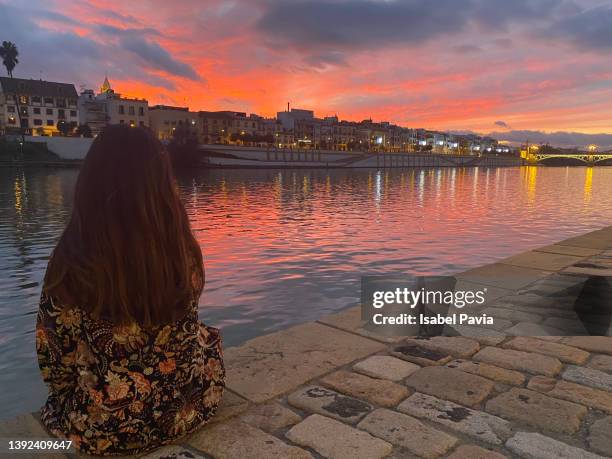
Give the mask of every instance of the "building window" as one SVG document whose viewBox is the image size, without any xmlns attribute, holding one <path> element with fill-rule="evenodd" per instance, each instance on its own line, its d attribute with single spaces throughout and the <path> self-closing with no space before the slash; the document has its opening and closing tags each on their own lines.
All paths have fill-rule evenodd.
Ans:
<svg viewBox="0 0 612 459">
<path fill-rule="evenodd" d="M 42 126 L 42 124 L 43 124 L 41 119 L 34 119 L 33 122 L 35 126 Z"/>
<path fill-rule="evenodd" d="M 129 115 L 134 115 L 135 113 L 135 111 L 134 106 L 129 106 Z"/>
<path fill-rule="evenodd" d="M 22 95 L 20 96 L 19 97 L 19 102 L 22 104 L 28 104 L 28 97 L 23 95 Z"/>
<path fill-rule="evenodd" d="M 8 121 L 9 124 L 16 124 L 16 118 L 13 116 L 9 116 Z"/>
<path fill-rule="evenodd" d="M 65 108 L 66 106 L 66 100 L 61 98 L 57 98 L 59 99 L 56 99 L 56 106 L 58 107 Z"/>
<path fill-rule="evenodd" d="M 124 124 L 124 120 L 122 119 L 120 119 L 119 122 L 120 124 Z"/>
<path fill-rule="evenodd" d="M 164 120 L 164 125 L 168 126 L 170 124 L 169 120 Z"/>
<path fill-rule="evenodd" d="M 13 106 L 7 106 L 7 111 L 10 113 L 15 113 L 15 107 Z"/>
<path fill-rule="evenodd" d="M 65 119 L 65 110 L 63 109 L 58 109 L 58 119 Z"/>
<path fill-rule="evenodd" d="M 76 100 L 74 99 L 68 99 L 68 102 L 69 106 L 73 107 L 76 106 Z"/>
<path fill-rule="evenodd" d="M 144 127 L 145 125 L 144 121 L 139 121 L 139 125 L 140 127 Z"/>
<path fill-rule="evenodd" d="M 35 103 L 40 104 L 41 102 L 41 97 L 39 96 L 32 96 L 32 103 Z"/>
<path fill-rule="evenodd" d="M 121 114 L 125 114 L 125 107 L 123 105 L 119 105 L 118 109 L 118 113 Z"/>
<path fill-rule="evenodd" d="M 70 116 L 72 117 L 76 117 L 77 115 L 77 111 L 75 110 L 71 110 L 70 112 Z"/>
<path fill-rule="evenodd" d="M 50 104 L 52 105 L 54 103 L 53 98 L 45 97 L 44 99 L 44 103 L 46 104 Z"/>
<path fill-rule="evenodd" d="M 139 107 L 139 108 L 138 112 L 139 116 L 144 116 L 144 109 L 143 107 Z"/>
<path fill-rule="evenodd" d="M 28 108 L 26 107 L 20 107 L 20 110 L 21 116 L 28 116 Z"/>
<path fill-rule="evenodd" d="M 46 111 L 46 115 L 53 115 L 53 109 L 49 108 L 47 108 Z"/>
<path fill-rule="evenodd" d="M 33 113 L 36 114 L 40 114 L 41 112 L 40 108 L 33 108 Z"/>
</svg>

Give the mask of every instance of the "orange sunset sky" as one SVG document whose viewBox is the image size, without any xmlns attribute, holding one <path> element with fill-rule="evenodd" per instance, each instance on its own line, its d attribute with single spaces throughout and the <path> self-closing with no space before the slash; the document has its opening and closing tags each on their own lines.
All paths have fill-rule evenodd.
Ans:
<svg viewBox="0 0 612 459">
<path fill-rule="evenodd" d="M 341 118 L 386 120 L 408 127 L 495 133 L 499 139 L 545 141 L 561 145 L 594 143 L 612 146 L 612 2 L 595 0 L 239 0 L 224 1 L 168 0 L 128 1 L 0 0 L 0 40 L 15 41 L 20 51 L 20 62 L 14 73 L 16 77 L 72 82 L 77 87 L 99 88 L 106 73 L 117 93 L 147 98 L 149 103 L 188 106 L 194 110 L 233 110 L 272 116 L 290 101 L 293 107 L 314 109 L 317 116 L 337 114 Z"/>
</svg>

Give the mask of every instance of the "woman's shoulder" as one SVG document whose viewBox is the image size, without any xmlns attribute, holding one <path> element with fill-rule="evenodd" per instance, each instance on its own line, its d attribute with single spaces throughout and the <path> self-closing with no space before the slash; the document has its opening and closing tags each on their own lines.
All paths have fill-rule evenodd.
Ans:
<svg viewBox="0 0 612 459">
<path fill-rule="evenodd" d="M 43 290 L 41 294 L 38 313 L 39 317 L 43 322 L 47 322 L 51 321 L 55 322 L 60 326 L 66 328 L 71 328 L 80 325 L 83 320 L 83 311 L 77 307 L 62 302 L 59 298 L 50 295 Z"/>
</svg>

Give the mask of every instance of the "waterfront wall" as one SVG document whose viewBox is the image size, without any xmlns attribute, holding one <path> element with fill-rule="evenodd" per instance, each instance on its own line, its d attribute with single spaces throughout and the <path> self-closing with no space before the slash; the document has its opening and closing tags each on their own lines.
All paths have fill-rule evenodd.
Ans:
<svg viewBox="0 0 612 459">
<path fill-rule="evenodd" d="M 423 153 L 375 152 L 347 152 L 323 150 L 273 149 L 241 147 L 222 145 L 204 145 L 200 147 L 204 156 L 203 160 L 205 164 L 212 167 L 233 168 L 311 168 L 315 167 L 328 168 L 391 168 L 414 167 L 492 167 L 519 166 L 524 164 L 524 160 L 518 157 L 500 156 L 480 157 L 476 156 Z"/>
<path fill-rule="evenodd" d="M 34 136 L 26 136 L 26 141 L 29 142 L 45 143 L 50 152 L 57 154 L 61 159 L 70 160 L 83 160 L 89 150 L 94 138 L 66 137 Z"/>
</svg>

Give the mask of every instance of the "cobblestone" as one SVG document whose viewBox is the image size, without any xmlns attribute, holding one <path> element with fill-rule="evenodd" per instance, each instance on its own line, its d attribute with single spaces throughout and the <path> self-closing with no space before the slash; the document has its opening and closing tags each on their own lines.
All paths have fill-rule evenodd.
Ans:
<svg viewBox="0 0 612 459">
<path fill-rule="evenodd" d="M 358 424 L 358 428 L 365 430 L 375 436 L 383 439 L 395 445 L 405 448 L 420 457 L 431 459 L 439 457 L 449 451 L 457 442 L 456 438 L 443 432 L 428 426 L 410 416 L 381 408 L 374 411 Z"/>
<path fill-rule="evenodd" d="M 249 457 L 264 457 L 268 459 L 313 459 L 312 455 L 307 451 L 297 447 L 288 445 L 277 438 L 245 423 L 233 420 L 228 422 L 215 425 L 200 431 L 189 438 L 189 444 L 195 448 L 213 456 L 217 459 L 243 459 Z"/>
<path fill-rule="evenodd" d="M 612 416 L 595 421 L 589 430 L 588 442 L 591 448 L 596 451 L 603 454 L 608 455 L 612 454 Z"/>
<path fill-rule="evenodd" d="M 391 354 L 404 360 L 424 366 L 443 365 L 453 358 L 447 353 L 430 349 L 419 344 L 411 343 L 403 343 L 403 344 L 392 347 Z"/>
<path fill-rule="evenodd" d="M 559 381 L 549 378 L 541 376 L 536 376 L 529 381 L 528 388 L 548 395 L 557 398 L 581 404 L 597 410 L 600 410 L 612 414 L 612 394 L 608 392 L 577 384 L 565 381 Z"/>
<path fill-rule="evenodd" d="M 534 374 L 542 374 L 548 376 L 554 376 L 560 372 L 562 368 L 561 362 L 555 358 L 539 354 L 507 349 L 502 349 L 491 347 L 486 347 L 474 356 L 472 360 L 491 364 L 509 369 L 523 371 Z"/>
<path fill-rule="evenodd" d="M 394 381 L 399 381 L 405 378 L 422 367 L 395 357 L 378 355 L 372 356 L 354 365 L 352 370 L 372 377 Z"/>
<path fill-rule="evenodd" d="M 605 459 L 600 456 L 589 452 L 566 444 L 556 440 L 537 433 L 518 432 L 515 436 L 508 440 L 506 447 L 514 453 L 523 458 L 530 459 Z"/>
<path fill-rule="evenodd" d="M 482 448 L 478 446 L 472 445 L 461 445 L 446 459 L 505 459 L 506 457 L 500 453 Z"/>
<path fill-rule="evenodd" d="M 591 359 L 587 364 L 588 367 L 598 370 L 610 373 L 612 372 L 612 356 L 604 355 L 594 355 Z"/>
<path fill-rule="evenodd" d="M 335 459 L 344 459 L 348 458 L 361 459 L 376 459 L 386 457 L 392 450 L 392 445 L 361 430 L 356 429 L 340 422 L 317 414 L 313 414 L 289 430 L 285 435 L 289 440 L 299 445 L 311 448 L 326 458 Z"/>
<path fill-rule="evenodd" d="M 387 407 L 394 407 L 411 393 L 406 387 L 390 381 L 377 379 L 357 373 L 343 370 L 340 370 L 324 377 L 320 381 L 321 384 L 337 391 L 380 406 Z"/>
<path fill-rule="evenodd" d="M 495 330 L 487 329 L 481 327 L 460 325 L 456 325 L 451 328 L 461 335 L 477 341 L 482 345 L 494 346 L 502 342 L 506 338 L 506 334 Z"/>
<path fill-rule="evenodd" d="M 246 412 L 239 417 L 240 420 L 252 426 L 270 433 L 301 421 L 301 417 L 291 410 L 275 402 L 271 402 L 265 404 L 256 406 Z"/>
<path fill-rule="evenodd" d="M 577 347 L 591 352 L 595 352 L 605 354 L 612 355 L 612 337 L 606 336 L 573 336 L 571 337 L 566 337 L 561 341 L 565 344 Z"/>
<path fill-rule="evenodd" d="M 521 373 L 513 370 L 510 370 L 485 363 L 462 360 L 455 360 L 448 363 L 446 366 L 451 368 L 455 368 L 465 372 L 491 379 L 504 384 L 519 386 L 523 384 L 525 380 L 525 376 Z"/>
<path fill-rule="evenodd" d="M 528 337 L 517 337 L 508 342 L 504 346 L 515 350 L 538 353 L 558 358 L 560 361 L 575 364 L 583 364 L 589 357 L 589 353 L 580 349 L 566 345 Z"/>
<path fill-rule="evenodd" d="M 352 424 L 356 423 L 374 409 L 370 404 L 354 398 L 345 396 L 336 392 L 323 387 L 315 386 L 309 386 L 300 389 L 288 396 L 288 402 L 292 405 L 301 409 L 331 417 Z"/>
<path fill-rule="evenodd" d="M 509 391 L 501 394 L 486 403 L 486 411 L 506 419 L 520 422 L 542 430 L 564 433 L 574 433 L 579 429 L 580 423 L 588 411 L 585 407 L 574 403 L 556 399 L 530 390 L 514 388 Z"/>
<path fill-rule="evenodd" d="M 405 383 L 417 391 L 430 395 L 452 401 L 467 406 L 472 406 L 481 402 L 490 394 L 494 387 L 494 383 L 487 379 L 455 369 L 446 367 L 426 367 L 414 373 L 406 379 Z"/>
<path fill-rule="evenodd" d="M 581 367 L 572 365 L 573 366 L 568 366 L 562 375 L 563 379 L 573 382 L 612 392 L 612 375 L 594 369 Z"/>
<path fill-rule="evenodd" d="M 439 352 L 442 354 L 462 358 L 468 358 L 474 354 L 481 348 L 477 341 L 463 337 L 457 337 L 435 336 L 435 337 L 420 339 L 409 339 L 404 342 L 407 344 L 412 344 L 423 347 L 430 350 Z"/>
<path fill-rule="evenodd" d="M 494 445 L 502 445 L 506 439 L 510 437 L 512 430 L 510 422 L 500 418 L 484 412 L 472 410 L 449 401 L 439 399 L 425 394 L 415 393 L 398 406 L 398 410 L 407 414 L 441 424 L 451 429 L 475 438 L 486 443 Z"/>
</svg>

